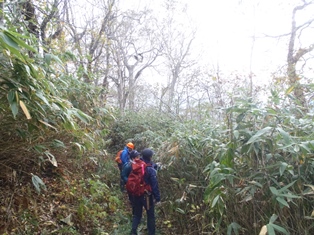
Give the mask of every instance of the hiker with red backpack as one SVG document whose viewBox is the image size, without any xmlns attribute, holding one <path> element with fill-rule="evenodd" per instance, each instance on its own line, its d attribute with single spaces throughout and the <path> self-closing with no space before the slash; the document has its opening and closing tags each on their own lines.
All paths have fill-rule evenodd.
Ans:
<svg viewBox="0 0 314 235">
<path fill-rule="evenodd" d="M 128 176 L 126 187 L 132 206 L 132 215 L 133 213 L 131 235 L 137 235 L 137 229 L 142 217 L 143 207 L 145 208 L 147 215 L 147 226 L 149 235 L 155 235 L 155 203 L 160 205 L 160 195 L 157 178 L 157 173 L 155 168 L 154 170 L 153 164 L 151 160 L 153 155 L 154 154 L 152 150 L 147 148 L 142 151 L 142 159 L 140 159 L 138 154 L 134 153 L 135 157 L 132 164 L 132 168 L 131 172 Z"/>
<path fill-rule="evenodd" d="M 127 183 L 128 177 L 130 174 L 132 170 L 132 164 L 134 164 L 136 159 L 139 159 L 140 155 L 140 153 L 138 151 L 134 150 L 133 149 L 130 153 L 130 161 L 125 164 L 124 165 L 122 169 L 122 174 L 121 172 L 122 178 L 125 184 Z"/>
<path fill-rule="evenodd" d="M 124 191 L 125 189 L 125 182 L 123 181 L 122 172 L 123 166 L 129 162 L 130 158 L 130 152 L 134 149 L 134 145 L 132 142 L 128 142 L 122 151 L 121 149 L 117 154 L 115 160 L 117 162 L 120 173 L 120 187 L 121 191 Z"/>
</svg>

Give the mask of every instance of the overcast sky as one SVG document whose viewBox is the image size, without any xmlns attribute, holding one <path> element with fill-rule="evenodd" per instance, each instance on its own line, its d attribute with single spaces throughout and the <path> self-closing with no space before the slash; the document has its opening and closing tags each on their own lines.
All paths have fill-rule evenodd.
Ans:
<svg viewBox="0 0 314 235">
<path fill-rule="evenodd" d="M 228 72 L 235 71 L 244 75 L 249 74 L 250 70 L 257 75 L 256 79 L 263 80 L 286 63 L 288 37 L 277 38 L 271 37 L 289 33 L 291 26 L 291 13 L 294 6 L 301 2 L 301 0 L 225 0 L 221 1 L 205 0 L 176 0 L 180 2 L 187 4 L 187 13 L 197 28 L 197 37 L 194 45 L 204 52 L 203 62 L 209 65 L 215 65 L 219 64 L 220 70 Z M 164 1 L 148 0 L 121 0 L 122 6 L 126 9 L 140 9 L 147 7 L 153 8 L 156 14 L 164 14 L 160 4 Z M 302 18 L 306 18 L 313 13 L 313 6 L 312 9 L 297 16 L 297 22 L 301 22 Z M 178 15 L 182 14 L 178 11 Z M 307 37 L 311 39 L 314 37 Z"/>
</svg>

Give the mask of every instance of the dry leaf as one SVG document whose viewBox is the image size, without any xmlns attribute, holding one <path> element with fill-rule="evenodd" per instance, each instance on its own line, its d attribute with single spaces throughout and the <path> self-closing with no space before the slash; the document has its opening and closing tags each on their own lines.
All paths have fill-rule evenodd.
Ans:
<svg viewBox="0 0 314 235">
<path fill-rule="evenodd" d="M 261 230 L 259 234 L 260 235 L 266 235 L 267 233 L 267 229 L 266 225 L 264 225 Z"/>
<path fill-rule="evenodd" d="M 20 100 L 19 105 L 20 103 L 20 106 L 22 109 L 27 119 L 31 119 L 30 113 L 29 112 L 26 106 L 23 101 Z"/>
</svg>

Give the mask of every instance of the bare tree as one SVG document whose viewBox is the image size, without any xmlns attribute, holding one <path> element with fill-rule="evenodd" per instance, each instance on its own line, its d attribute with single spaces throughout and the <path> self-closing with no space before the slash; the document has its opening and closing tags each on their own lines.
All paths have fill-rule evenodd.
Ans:
<svg viewBox="0 0 314 235">
<path fill-rule="evenodd" d="M 108 51 L 107 47 L 110 42 L 107 36 L 110 34 L 112 22 L 115 20 L 115 0 L 111 0 L 100 2 L 94 1 L 92 5 L 85 6 L 88 10 L 88 12 L 97 12 L 97 14 L 91 14 L 81 15 L 85 20 L 84 24 L 80 26 L 78 15 L 82 9 L 73 9 L 73 3 L 69 0 L 67 0 L 66 16 L 67 24 L 74 45 L 73 49 L 78 55 L 79 61 L 78 65 L 82 67 L 84 71 L 83 74 L 84 81 L 88 83 L 93 83 L 97 86 L 99 78 L 98 75 L 101 76 L 104 74 L 102 84 L 107 91 L 108 87 L 108 83 L 107 68 L 109 67 L 108 63 L 110 55 Z M 107 66 L 103 66 L 103 58 L 105 58 L 107 62 L 105 64 Z"/>
<path fill-rule="evenodd" d="M 135 88 L 137 82 L 144 70 L 152 66 L 155 61 L 160 54 L 160 45 L 155 43 L 154 32 L 150 26 L 154 23 L 154 19 L 150 18 L 149 11 L 136 13 L 131 11 L 123 14 L 120 22 L 110 36 L 113 42 L 111 45 L 111 52 L 114 58 L 113 73 L 111 77 L 117 89 L 118 95 L 118 103 L 121 110 L 125 109 L 128 102 L 128 109 L 133 110 L 134 108 L 135 95 L 138 93 Z"/>
<path fill-rule="evenodd" d="M 314 17 L 301 24 L 297 26 L 296 19 L 296 14 L 304 9 L 314 3 L 314 1 L 307 1 L 303 0 L 301 5 L 294 7 L 292 12 L 291 31 L 289 35 L 290 36 L 288 49 L 287 62 L 287 72 L 290 85 L 295 87 L 294 92 L 295 97 L 299 100 L 302 106 L 306 109 L 306 101 L 304 93 L 300 85 L 299 81 L 300 79 L 297 73 L 296 69 L 296 65 L 300 60 L 301 58 L 314 49 L 314 43 L 306 47 L 301 47 L 296 50 L 295 45 L 296 41 L 301 35 L 303 30 L 309 27 L 313 23 Z"/>
<path fill-rule="evenodd" d="M 167 103 L 166 101 L 168 112 L 173 112 L 174 110 L 177 115 L 179 111 L 178 107 L 173 106 L 176 102 L 174 102 L 178 83 L 184 78 L 182 75 L 192 68 L 196 63 L 190 56 L 191 55 L 192 45 L 195 38 L 196 32 L 194 28 L 189 28 L 188 21 L 184 25 L 179 23 L 175 21 L 175 10 L 180 6 L 175 3 L 167 1 L 165 6 L 167 14 L 163 21 L 159 30 L 161 35 L 160 37 L 163 48 L 163 56 L 165 59 L 165 64 L 168 71 L 168 82 L 167 87 L 163 89 L 161 102 L 164 102 L 163 97 L 167 97 Z M 184 11 L 184 5 L 182 9 Z M 180 102 L 178 99 L 177 102 Z"/>
</svg>

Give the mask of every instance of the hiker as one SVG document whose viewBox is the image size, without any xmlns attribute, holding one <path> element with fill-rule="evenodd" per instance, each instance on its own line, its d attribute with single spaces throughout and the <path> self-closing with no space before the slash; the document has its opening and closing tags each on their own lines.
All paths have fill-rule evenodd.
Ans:
<svg viewBox="0 0 314 235">
<path fill-rule="evenodd" d="M 134 148 L 134 144 L 130 142 L 128 143 L 127 143 L 123 150 L 120 150 L 117 155 L 115 160 L 118 164 L 118 166 L 120 173 L 120 188 L 123 193 L 125 190 L 125 183 L 123 180 L 122 173 L 122 169 L 125 164 L 129 162 L 130 158 L 130 153 Z"/>
<path fill-rule="evenodd" d="M 130 161 L 123 166 L 121 176 L 122 174 L 122 178 L 124 182 L 125 185 L 127 182 L 128 177 L 132 170 L 132 163 L 133 163 L 135 159 L 140 159 L 140 153 L 138 151 L 134 150 L 133 149 L 130 153 Z"/>
<path fill-rule="evenodd" d="M 145 208 L 147 215 L 147 221 L 148 235 L 155 235 L 155 202 L 157 206 L 160 202 L 160 195 L 157 178 L 157 174 L 155 169 L 153 168 L 151 159 L 154 153 L 151 149 L 146 148 L 142 152 L 142 158 L 145 163 L 146 167 L 144 176 L 144 180 L 151 190 L 150 191 L 146 190 L 146 191 L 143 195 L 137 196 L 130 194 L 129 195 L 130 200 L 132 205 L 132 215 L 133 213 L 131 235 L 137 235 L 137 229 L 142 217 L 143 207 Z M 143 161 L 138 158 L 133 161 L 138 162 Z"/>
</svg>

